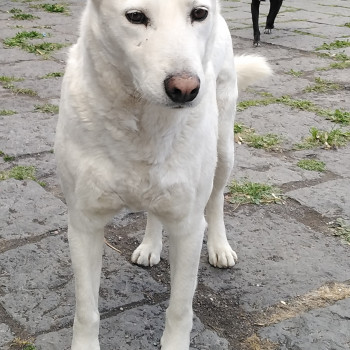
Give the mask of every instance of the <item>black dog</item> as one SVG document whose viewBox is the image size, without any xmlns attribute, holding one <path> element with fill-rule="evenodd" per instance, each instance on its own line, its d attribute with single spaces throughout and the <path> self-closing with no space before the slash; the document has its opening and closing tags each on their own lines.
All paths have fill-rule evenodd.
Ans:
<svg viewBox="0 0 350 350">
<path fill-rule="evenodd" d="M 260 1 L 266 1 L 264 0 L 252 0 L 251 5 L 252 20 L 253 24 L 254 38 L 254 46 L 258 46 L 260 41 L 259 18 L 259 13 Z M 277 15 L 281 7 L 283 0 L 270 0 L 270 7 L 269 14 L 268 14 L 265 28 L 264 33 L 269 35 L 274 27 L 274 22 Z"/>
</svg>

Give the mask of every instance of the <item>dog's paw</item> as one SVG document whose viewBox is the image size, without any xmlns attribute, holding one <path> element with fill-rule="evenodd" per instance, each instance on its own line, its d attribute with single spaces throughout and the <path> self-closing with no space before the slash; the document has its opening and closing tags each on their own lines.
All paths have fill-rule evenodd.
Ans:
<svg viewBox="0 0 350 350">
<path fill-rule="evenodd" d="M 216 245 L 213 247 L 208 246 L 209 260 L 209 262 L 212 266 L 220 268 L 228 268 L 234 266 L 238 259 L 237 255 L 232 249 L 228 243 L 220 245 Z"/>
<path fill-rule="evenodd" d="M 265 34 L 271 34 L 272 33 L 272 29 L 268 28 L 265 28 L 264 33 Z"/>
<path fill-rule="evenodd" d="M 160 260 L 161 247 L 153 247 L 155 246 L 149 244 L 141 243 L 138 247 L 133 253 L 131 259 L 132 262 L 139 265 L 146 266 L 152 266 L 158 264 Z"/>
</svg>

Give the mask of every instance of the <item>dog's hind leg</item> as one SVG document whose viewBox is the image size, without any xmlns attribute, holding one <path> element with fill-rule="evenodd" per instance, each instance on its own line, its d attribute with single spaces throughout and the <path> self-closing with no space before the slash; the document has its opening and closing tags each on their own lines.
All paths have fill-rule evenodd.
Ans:
<svg viewBox="0 0 350 350">
<path fill-rule="evenodd" d="M 270 0 L 270 7 L 269 14 L 268 14 L 265 28 L 264 32 L 265 34 L 269 34 L 271 33 L 273 28 L 274 28 L 274 24 L 277 14 L 278 14 L 282 4 L 283 0 Z"/>
<path fill-rule="evenodd" d="M 253 36 L 254 34 L 253 44 L 258 47 L 260 40 L 259 20 L 259 14 L 260 0 L 252 0 L 251 5 L 251 11 L 253 27 Z"/>
<path fill-rule="evenodd" d="M 104 237 L 104 225 L 109 220 L 99 216 L 89 215 L 89 217 L 79 211 L 70 210 L 69 215 L 68 236 L 75 281 L 76 309 L 73 328 L 73 333 L 72 350 L 100 350 L 98 339 L 99 329 L 99 320 L 98 301 Z"/>
<path fill-rule="evenodd" d="M 235 96 L 234 80 L 227 77 L 232 77 L 231 70 L 234 71 L 232 64 L 233 58 L 230 57 L 227 70 L 221 75 L 226 77 L 218 80 L 217 96 L 219 112 L 218 137 L 217 152 L 218 157 L 212 192 L 206 207 L 206 216 L 208 223 L 208 247 L 209 261 L 214 267 L 225 268 L 233 266 L 237 259 L 237 255 L 231 248 L 227 240 L 223 216 L 224 194 L 224 190 L 233 166 L 234 156 L 233 130 L 234 124 L 235 101 L 237 96 Z"/>
<path fill-rule="evenodd" d="M 225 227 L 223 218 L 224 194 L 224 189 L 230 174 L 233 164 L 233 132 L 229 129 L 233 129 L 233 125 L 226 125 L 226 130 L 219 131 L 218 154 L 218 159 L 213 188 L 209 201 L 206 208 L 206 215 L 208 223 L 208 251 L 210 264 L 216 267 L 225 268 L 235 265 L 237 259 L 237 255 L 232 249 L 227 240 Z"/>
<path fill-rule="evenodd" d="M 135 263 L 139 265 L 148 266 L 152 266 L 158 264 L 160 260 L 160 255 L 162 248 L 162 224 L 152 213 L 148 213 L 147 222 L 144 238 L 143 238 L 142 242 L 134 252 L 133 252 L 131 260 Z"/>
</svg>

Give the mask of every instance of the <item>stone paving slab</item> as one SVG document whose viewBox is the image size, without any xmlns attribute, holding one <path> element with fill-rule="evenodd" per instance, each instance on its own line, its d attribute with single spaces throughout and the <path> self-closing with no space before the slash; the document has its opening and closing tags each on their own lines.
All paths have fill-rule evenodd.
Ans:
<svg viewBox="0 0 350 350">
<path fill-rule="evenodd" d="M 325 183 L 321 183 L 310 187 L 292 191 L 286 193 L 289 197 L 293 198 L 306 205 L 314 209 L 323 215 L 329 217 L 342 217 L 350 220 L 350 188 L 348 179 L 337 179 Z"/>
<path fill-rule="evenodd" d="M 52 234 L 54 236 L 46 238 L 35 244 L 28 244 L 3 253 L 0 263 L 0 286 L 3 292 L 0 296 L 0 301 L 7 312 L 19 323 L 31 332 L 46 332 L 55 327 L 63 327 L 70 323 L 74 314 L 74 286 L 67 240 L 64 236 Z M 161 293 L 166 291 L 164 287 L 153 280 L 145 270 L 140 268 L 136 269 L 130 264 L 126 262 L 110 249 L 106 248 L 104 256 L 104 267 L 101 281 L 100 298 L 100 312 L 104 312 L 122 307 L 124 305 L 142 301 L 147 293 Z"/>
<path fill-rule="evenodd" d="M 12 179 L 0 182 L 0 242 L 12 239 L 19 239 L 41 235 L 47 232 L 54 231 L 67 226 L 66 207 L 61 201 L 45 191 L 40 185 L 30 180 L 25 182 Z"/>
<path fill-rule="evenodd" d="M 296 165 L 299 160 L 309 156 L 310 152 L 300 153 L 299 157 L 296 156 L 295 159 L 286 159 L 278 153 L 277 156 L 273 151 L 266 155 L 266 152 L 256 149 L 244 147 L 243 145 L 236 145 L 236 158 L 234 169 L 234 175 L 231 179 L 273 184 L 276 186 L 280 186 L 286 183 L 292 182 L 316 180 L 321 178 L 322 174 L 319 172 L 308 171 L 300 168 Z"/>
<path fill-rule="evenodd" d="M 272 104 L 264 107 L 251 107 L 237 114 L 236 122 L 241 123 L 256 130 L 259 134 L 267 134 L 271 133 L 282 136 L 283 142 L 283 148 L 290 149 L 294 147 L 298 143 L 302 142 L 306 137 L 310 136 L 310 128 L 317 126 L 318 129 L 331 130 L 335 124 L 322 117 L 320 117 L 311 112 L 296 110 L 281 104 Z M 297 124 L 297 128 L 292 127 Z"/>
<path fill-rule="evenodd" d="M 13 333 L 11 331 L 9 326 L 8 325 L 4 323 L 0 323 L 0 346 L 5 346 L 5 344 L 11 341 L 14 337 Z"/>
<path fill-rule="evenodd" d="M 349 324 L 350 316 L 350 298 L 340 301 L 329 307 L 321 309 L 314 310 L 292 319 L 286 320 L 276 325 L 271 326 L 260 331 L 260 335 L 273 341 L 283 344 L 279 350 L 287 350 L 291 349 L 304 350 L 341 350 L 348 349 L 350 344 Z"/>
<path fill-rule="evenodd" d="M 28 112 L 10 116 L 0 116 L 0 127 L 2 131 L 0 138 L 0 150 L 7 154 L 16 156 L 44 152 L 52 151 L 53 149 L 55 130 L 55 126 L 57 122 L 57 116 L 53 116 L 50 114 L 45 114 L 37 112 Z M 24 130 L 23 125 L 27 125 Z"/>
<path fill-rule="evenodd" d="M 232 213 L 226 209 L 226 226 L 229 242 L 238 255 L 239 260 L 234 270 L 218 270 L 207 264 L 207 256 L 205 249 L 202 255 L 199 277 L 199 281 L 217 293 L 222 297 L 231 298 L 235 295 L 239 295 L 239 304 L 246 311 L 260 311 L 281 301 L 305 294 L 320 287 L 328 281 L 345 281 L 350 279 L 350 249 L 345 245 L 339 245 L 332 236 L 326 236 L 286 216 L 289 210 L 278 204 L 275 209 L 276 213 L 263 207 L 255 209 L 245 208 Z"/>
</svg>

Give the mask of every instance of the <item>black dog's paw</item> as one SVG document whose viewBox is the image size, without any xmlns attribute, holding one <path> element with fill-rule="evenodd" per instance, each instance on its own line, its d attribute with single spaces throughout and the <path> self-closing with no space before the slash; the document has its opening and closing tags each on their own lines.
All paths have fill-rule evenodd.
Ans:
<svg viewBox="0 0 350 350">
<path fill-rule="evenodd" d="M 256 47 L 260 46 L 260 41 L 255 41 L 254 39 L 253 44 L 253 46 Z"/>
<path fill-rule="evenodd" d="M 265 34 L 271 34 L 272 33 L 272 29 L 268 28 L 265 28 L 264 33 Z"/>
</svg>

